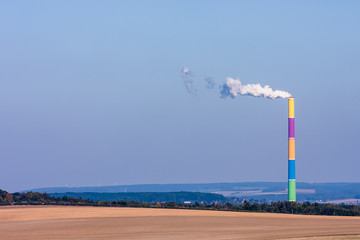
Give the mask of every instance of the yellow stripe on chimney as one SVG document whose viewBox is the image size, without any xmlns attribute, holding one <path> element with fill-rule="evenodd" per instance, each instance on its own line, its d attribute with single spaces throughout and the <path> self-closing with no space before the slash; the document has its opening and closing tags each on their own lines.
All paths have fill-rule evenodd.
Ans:
<svg viewBox="0 0 360 240">
<path fill-rule="evenodd" d="M 288 159 L 291 160 L 295 160 L 295 139 L 289 139 L 288 142 L 289 140 L 288 145 L 289 143 L 288 148 Z"/>
<path fill-rule="evenodd" d="M 288 99 L 289 113 L 289 118 L 294 118 L 294 99 L 295 98 L 291 97 Z"/>
</svg>

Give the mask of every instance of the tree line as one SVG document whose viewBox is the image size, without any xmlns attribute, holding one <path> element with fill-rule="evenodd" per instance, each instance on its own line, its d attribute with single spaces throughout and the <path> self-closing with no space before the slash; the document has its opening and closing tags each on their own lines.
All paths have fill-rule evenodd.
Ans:
<svg viewBox="0 0 360 240">
<path fill-rule="evenodd" d="M 188 192 L 182 191 L 180 192 L 126 192 L 128 193 L 120 192 L 109 193 L 107 192 L 102 193 L 96 192 L 76 192 L 54 193 L 50 193 L 50 196 L 59 197 L 68 196 L 68 197 L 72 196 L 76 198 L 89 199 L 96 201 L 115 201 L 122 200 L 129 201 L 133 200 L 139 202 L 146 202 L 150 203 L 163 202 L 176 202 L 180 203 L 187 202 L 218 202 L 225 203 L 230 200 L 226 198 L 223 195 L 211 193 L 197 192 Z"/>
<path fill-rule="evenodd" d="M 34 192 L 20 193 L 9 193 L 0 189 L 0 205 L 57 205 L 80 206 L 93 206 L 116 207 L 129 207 L 152 208 L 190 209 L 203 210 L 234 211 L 268 212 L 273 213 L 303 214 L 310 215 L 326 215 L 349 216 L 360 216 L 360 211 L 359 206 L 353 205 L 345 205 L 323 204 L 306 202 L 302 203 L 283 201 L 273 202 L 269 204 L 265 203 L 252 203 L 245 201 L 241 205 L 237 205 L 230 203 L 218 203 L 214 202 L 210 203 L 201 203 L 197 202 L 193 204 L 188 204 L 172 202 L 162 202 L 152 203 L 120 200 L 118 201 L 96 201 L 88 199 L 76 198 L 72 196 L 55 197 L 45 193 Z"/>
</svg>

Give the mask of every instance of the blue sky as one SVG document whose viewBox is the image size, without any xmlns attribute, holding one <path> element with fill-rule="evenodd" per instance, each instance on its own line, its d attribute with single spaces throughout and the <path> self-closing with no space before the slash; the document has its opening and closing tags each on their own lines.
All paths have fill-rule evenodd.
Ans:
<svg viewBox="0 0 360 240">
<path fill-rule="evenodd" d="M 238 78 L 244 83 L 258 83 L 289 92 L 295 97 L 297 181 L 316 182 L 360 181 L 360 165 L 357 148 L 360 142 L 360 101 L 358 95 L 360 88 L 360 33 L 358 25 L 360 21 L 360 3 L 355 1 L 102 1 L 2 1 L 0 5 L 0 159 L 1 163 L 0 188 L 15 191 L 36 187 L 63 186 L 87 186 L 148 183 L 190 183 L 258 181 L 287 181 L 287 99 L 274 100 L 245 96 L 221 99 L 218 87 L 229 77 Z M 196 94 L 187 93 L 180 72 L 185 65 L 192 70 Z M 203 80 L 209 76 L 217 83 L 213 89 L 207 89 Z"/>
</svg>

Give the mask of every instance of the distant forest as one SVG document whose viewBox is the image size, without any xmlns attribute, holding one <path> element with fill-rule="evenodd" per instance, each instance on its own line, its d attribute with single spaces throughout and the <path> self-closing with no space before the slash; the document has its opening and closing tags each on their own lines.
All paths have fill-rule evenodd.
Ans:
<svg viewBox="0 0 360 240">
<path fill-rule="evenodd" d="M 289 202 L 285 201 L 281 202 L 274 202 L 269 204 L 263 203 L 263 204 L 244 202 L 240 205 L 236 205 L 231 203 L 218 203 L 214 202 L 210 203 L 202 202 L 204 203 L 195 202 L 194 204 L 190 204 L 171 202 L 163 202 L 151 203 L 132 201 L 126 201 L 122 200 L 116 201 L 97 201 L 66 196 L 60 197 L 50 196 L 49 194 L 36 192 L 18 193 L 9 193 L 3 190 L 0 190 L 0 205 L 56 205 L 79 206 L 93 206 L 116 207 L 161 208 L 184 209 L 210 210 L 225 211 L 246 211 L 261 212 L 280 213 L 295 214 L 318 215 L 356 216 L 360 216 L 360 211 L 359 206 L 351 205 L 340 205 L 311 203 L 307 202 L 303 203 Z"/>
<path fill-rule="evenodd" d="M 94 201 L 116 201 L 120 200 L 142 202 L 154 203 L 159 202 L 173 202 L 180 203 L 189 202 L 193 203 L 198 202 L 210 202 L 225 203 L 229 200 L 222 195 L 210 193 L 192 192 L 154 192 L 136 193 L 132 192 L 128 193 L 107 193 L 87 192 L 79 193 L 69 192 L 67 193 L 49 193 L 50 196 L 59 197 L 65 196 L 86 199 L 90 199 Z"/>
<path fill-rule="evenodd" d="M 64 187 L 44 188 L 32 189 L 26 191 L 53 193 L 66 193 L 71 192 L 82 193 L 91 192 L 106 193 L 155 192 L 187 192 L 220 193 L 224 192 L 229 193 L 233 191 L 234 195 L 227 195 L 230 197 L 240 199 L 252 199 L 260 201 L 283 201 L 287 200 L 287 196 L 286 192 L 287 186 L 287 182 L 242 182 L 238 183 L 214 183 L 192 184 L 151 184 L 129 185 L 90 187 Z M 315 183 L 297 182 L 297 201 L 308 201 L 312 202 L 317 201 L 327 201 L 343 199 L 360 199 L 360 183 Z M 300 190 L 312 190 L 310 191 L 302 191 Z"/>
</svg>

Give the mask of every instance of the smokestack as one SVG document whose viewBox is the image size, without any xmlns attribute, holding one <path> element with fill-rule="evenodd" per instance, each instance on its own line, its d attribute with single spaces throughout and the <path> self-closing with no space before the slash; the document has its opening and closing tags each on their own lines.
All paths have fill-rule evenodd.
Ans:
<svg viewBox="0 0 360 240">
<path fill-rule="evenodd" d="M 294 104 L 294 97 L 289 97 L 288 100 L 288 110 L 289 114 L 288 123 L 288 201 L 296 201 L 296 187 L 295 166 L 295 125 Z"/>
</svg>

